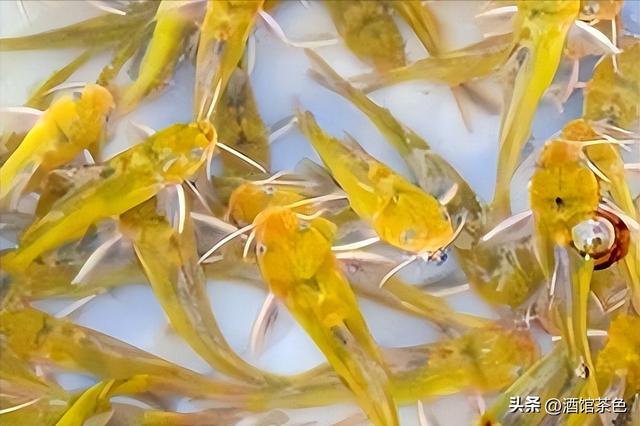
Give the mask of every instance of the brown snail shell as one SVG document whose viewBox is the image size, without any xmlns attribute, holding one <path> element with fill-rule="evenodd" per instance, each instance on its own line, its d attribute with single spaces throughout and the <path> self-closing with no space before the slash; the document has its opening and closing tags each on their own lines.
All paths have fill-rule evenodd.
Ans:
<svg viewBox="0 0 640 426">
<path fill-rule="evenodd" d="M 594 218 L 581 222 L 572 228 L 572 245 L 582 256 L 588 256 L 594 260 L 594 269 L 597 270 L 605 269 L 626 256 L 629 248 L 630 238 L 630 233 L 628 227 L 618 216 L 611 212 L 602 209 L 598 209 Z"/>
</svg>

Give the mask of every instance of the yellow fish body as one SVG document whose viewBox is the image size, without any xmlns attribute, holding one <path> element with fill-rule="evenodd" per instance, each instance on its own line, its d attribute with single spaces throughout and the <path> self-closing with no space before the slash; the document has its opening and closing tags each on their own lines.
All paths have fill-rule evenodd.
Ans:
<svg viewBox="0 0 640 426">
<path fill-rule="evenodd" d="M 117 216 L 154 196 L 160 189 L 169 184 L 178 184 L 196 172 L 206 159 L 206 150 L 212 150 L 215 145 L 215 131 L 208 121 L 190 124 L 177 124 L 156 133 L 143 142 L 116 156 L 106 163 L 98 179 L 75 188 L 54 203 L 50 211 L 28 228 L 21 237 L 17 249 L 2 258 L 3 267 L 10 272 L 22 272 L 30 265 L 32 261 L 45 252 L 65 243 L 81 237 L 91 225 L 102 219 Z"/>
<path fill-rule="evenodd" d="M 356 299 L 348 283 L 339 271 L 335 257 L 331 250 L 332 240 L 337 227 L 321 217 L 308 221 L 299 219 L 294 211 L 280 207 L 271 207 L 259 214 L 254 221 L 258 263 L 264 279 L 275 296 L 285 304 L 294 317 L 308 333 L 324 354 L 340 378 L 344 381 L 372 422 L 377 425 L 397 425 L 398 421 L 395 403 L 392 397 L 387 370 L 381 355 L 359 311 Z"/>
<path fill-rule="evenodd" d="M 20 145 L 0 168 L 0 198 L 4 198 L 10 191 L 20 184 L 20 176 L 25 174 L 24 178 L 28 179 L 36 173 L 43 175 L 47 172 L 71 161 L 84 149 L 92 149 L 99 144 L 105 133 L 105 125 L 109 114 L 114 106 L 113 99 L 109 91 L 102 86 L 91 84 L 85 87 L 79 99 L 75 100 L 66 96 L 58 100 L 45 112 L 32 129 L 28 132 Z"/>
<path fill-rule="evenodd" d="M 563 52 L 566 36 L 570 27 L 578 16 L 581 3 L 577 0 L 564 0 L 530 1 L 525 0 L 517 2 L 518 8 L 514 24 L 514 32 L 517 42 L 512 58 L 515 62 L 516 72 L 513 90 L 507 102 L 501 126 L 498 165 L 495 194 L 492 206 L 498 219 L 510 215 L 510 182 L 519 160 L 522 148 L 528 139 L 531 129 L 532 121 L 540 99 L 549 86 L 556 72 Z"/>
<path fill-rule="evenodd" d="M 297 114 L 300 127 L 331 172 L 337 182 L 347 194 L 352 209 L 363 219 L 370 223 L 380 239 L 398 248 L 415 253 L 436 251 L 447 245 L 452 239 L 453 229 L 447 214 L 436 198 L 426 193 L 365 152 L 361 147 L 355 146 L 351 149 L 326 133 L 318 126 L 311 114 Z"/>
<path fill-rule="evenodd" d="M 244 48 L 246 44 L 258 13 L 262 8 L 263 0 L 246 1 L 240 0 L 208 0 L 207 9 L 201 28 L 196 61 L 196 75 L 194 99 L 195 103 L 194 109 L 199 119 L 211 117 L 213 112 L 244 52 Z"/>
</svg>

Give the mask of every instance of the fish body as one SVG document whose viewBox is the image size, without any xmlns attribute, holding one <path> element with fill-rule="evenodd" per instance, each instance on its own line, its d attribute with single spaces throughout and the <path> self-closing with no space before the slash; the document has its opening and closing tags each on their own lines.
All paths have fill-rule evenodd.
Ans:
<svg viewBox="0 0 640 426">
<path fill-rule="evenodd" d="M 125 114 L 131 111 L 148 94 L 166 84 L 183 52 L 183 48 L 190 34 L 195 28 L 194 22 L 185 10 L 188 2 L 182 1 L 161 1 L 155 16 L 155 26 L 152 37 L 141 63 L 137 78 L 130 84 L 124 88 L 118 100 L 119 114 Z"/>
<path fill-rule="evenodd" d="M 436 198 L 426 193 L 365 152 L 361 147 L 354 144 L 349 147 L 324 132 L 317 124 L 311 113 L 298 114 L 298 122 L 302 131 L 306 135 L 337 182 L 347 194 L 351 207 L 361 218 L 370 223 L 380 238 L 392 245 L 410 252 L 434 252 L 447 245 L 452 238 L 453 229 L 447 214 Z"/>
<path fill-rule="evenodd" d="M 553 269 L 553 245 L 569 246 L 572 241 L 571 229 L 582 221 L 593 218 L 598 207 L 600 199 L 598 180 L 592 171 L 581 162 L 581 155 L 582 147 L 577 144 L 559 140 L 552 140 L 546 144 L 539 160 L 537 168 L 530 181 L 530 202 L 534 217 L 540 255 L 542 264 L 549 275 Z"/>
<path fill-rule="evenodd" d="M 580 2 L 576 0 L 552 0 L 548 1 L 521 1 L 517 3 L 518 9 L 514 23 L 514 34 L 516 42 L 511 59 L 515 68 L 515 77 L 513 89 L 507 99 L 500 132 L 498 167 L 494 199 L 492 205 L 497 218 L 501 219 L 510 215 L 510 181 L 519 161 L 522 148 L 528 139 L 531 131 L 532 121 L 540 99 L 549 86 L 559 65 L 569 28 L 578 17 Z"/>
<path fill-rule="evenodd" d="M 194 109 L 199 119 L 206 117 L 211 117 L 234 71 L 241 59 L 248 39 L 258 14 L 263 4 L 262 0 L 251 1 L 237 0 L 208 0 L 207 9 L 201 28 L 196 61 L 196 75 L 194 99 Z"/>
<path fill-rule="evenodd" d="M 86 86 L 78 100 L 65 96 L 56 101 L 43 115 L 26 135 L 22 142 L 0 168 L 0 198 L 4 197 L 20 183 L 20 179 L 28 179 L 37 172 L 42 175 L 73 160 L 83 149 L 90 149 L 99 144 L 104 135 L 107 118 L 114 106 L 113 99 L 109 91 L 101 86 L 92 84 Z"/>
<path fill-rule="evenodd" d="M 259 214 L 255 220 L 256 252 L 260 269 L 264 279 L 275 296 L 285 304 L 293 316 L 309 334 L 341 379 L 353 393 L 358 402 L 373 423 L 377 425 L 397 425 L 398 421 L 395 403 L 392 397 L 387 370 L 381 355 L 358 308 L 356 299 L 348 283 L 339 271 L 335 257 L 330 249 L 336 229 L 335 225 L 323 218 L 318 218 L 308 221 L 299 218 L 289 208 L 271 207 Z"/>
<path fill-rule="evenodd" d="M 0 51 L 47 49 L 77 47 L 88 47 L 92 48 L 113 45 L 152 20 L 160 2 L 154 1 L 130 2 L 126 9 L 126 14 L 105 14 L 63 27 L 39 33 L 15 37 L 0 38 Z"/>
<path fill-rule="evenodd" d="M 269 374 L 254 367 L 236 354 L 227 342 L 218 325 L 209 302 L 206 290 L 206 277 L 199 263 L 194 231 L 190 219 L 186 217 L 183 230 L 177 229 L 170 224 L 167 217 L 157 211 L 159 207 L 155 197 L 121 216 L 121 226 L 132 240 L 137 257 L 150 283 L 172 326 L 194 349 L 200 355 L 216 369 L 230 376 L 256 383 L 263 383 L 270 378 Z"/>
<path fill-rule="evenodd" d="M 98 179 L 91 181 L 71 190 L 52 205 L 51 210 L 29 227 L 22 235 L 16 250 L 7 254 L 2 258 L 3 266 L 9 272 L 22 272 L 40 255 L 65 243 L 81 237 L 89 227 L 102 219 L 117 216 L 151 198 L 167 185 L 181 183 L 198 170 L 205 160 L 207 150 L 212 150 L 215 145 L 215 131 L 208 121 L 190 124 L 177 124 L 156 133 L 143 142 L 116 156 L 104 164 Z"/>
</svg>

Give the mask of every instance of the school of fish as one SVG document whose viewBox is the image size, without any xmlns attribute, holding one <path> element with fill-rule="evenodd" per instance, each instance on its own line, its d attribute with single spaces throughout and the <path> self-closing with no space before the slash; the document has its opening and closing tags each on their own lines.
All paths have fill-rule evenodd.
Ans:
<svg viewBox="0 0 640 426">
<path fill-rule="evenodd" d="M 460 424 L 433 413 L 429 402 L 450 395 L 465 395 L 475 425 L 640 425 L 640 35 L 625 21 L 627 5 L 638 29 L 640 7 L 631 0 L 501 0 L 467 2 L 404 0 L 86 0 L 95 12 L 92 18 L 44 32 L 0 38 L 0 57 L 8 51 L 76 49 L 81 53 L 37 86 L 23 104 L 0 107 L 0 425 L 372 425 L 379 426 Z M 493 200 L 482 200 L 458 170 L 422 137 L 369 96 L 374 91 L 416 79 L 444 86 L 455 99 L 461 125 L 473 133 L 469 103 L 500 114 L 500 128 L 494 136 L 497 166 Z M 259 33 L 267 30 L 283 48 L 301 51 L 308 62 L 308 78 L 363 114 L 406 163 L 410 175 L 403 175 L 365 149 L 345 128 L 340 136 L 324 130 L 332 111 L 310 111 L 296 99 L 291 101 L 290 115 L 271 127 L 264 124 L 251 83 Z M 118 287 L 148 282 L 169 326 L 214 372 L 204 375 L 75 322 L 72 317 L 95 297 Z M 249 331 L 251 358 L 235 351 L 219 324 L 206 288 L 217 280 L 235 280 L 261 288 L 268 294 Z M 287 310 L 327 361 L 293 376 L 266 370 L 254 363 L 273 338 L 281 310 Z M 386 347 L 378 343 L 358 303 L 363 298 L 430 322 L 440 335 L 434 341 L 408 347 Z M 127 117 L 171 85 L 178 68 L 189 61 L 193 78 L 192 121 L 155 129 Z M 277 22 L 280 10 L 293 6 L 324 14 L 335 26 L 335 36 L 291 40 Z M 478 10 L 473 22 L 482 38 L 463 48 L 449 49 L 438 3 Z M 582 114 L 557 126 L 546 141 L 532 136 L 535 115 L 545 99 L 560 106 L 581 95 Z M 296 131 L 317 154 L 317 162 L 305 158 L 292 170 L 274 170 L 271 148 L 283 133 Z M 339 44 L 371 71 L 343 76 L 323 56 L 323 47 Z M 321 417 L 305 423 L 297 421 L 292 410 L 349 403 L 353 414 L 335 423 Z M 494 311 L 486 317 L 455 310 L 445 296 L 470 291 Z M 121 122 L 129 126 L 130 146 L 112 157 L 104 151 Z M 72 82 L 75 73 L 89 61 L 102 61 L 100 72 L 85 83 Z M 455 263 L 454 271 L 415 283 L 416 267 L 441 268 Z M 66 388 L 59 373 L 81 373 L 93 383 L 83 388 Z M 405 50 L 409 30 L 424 50 L 424 57 L 414 61 Z M 61 311 L 48 313 L 33 302 L 56 299 L 70 301 Z M 514 212 L 514 193 L 527 194 L 526 207 Z M 181 409 L 183 400 L 201 402 L 199 411 Z M 29 22 L 25 1 L 15 0 L 18 11 Z M 399 410 L 404 406 L 416 407 L 410 421 Z M 547 402 L 559 401 L 560 411 L 549 412 Z"/>
</svg>

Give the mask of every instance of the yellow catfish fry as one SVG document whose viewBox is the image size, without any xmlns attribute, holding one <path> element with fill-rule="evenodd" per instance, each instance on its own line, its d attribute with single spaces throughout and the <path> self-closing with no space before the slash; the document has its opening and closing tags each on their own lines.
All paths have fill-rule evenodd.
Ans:
<svg viewBox="0 0 640 426">
<path fill-rule="evenodd" d="M 514 31 L 517 42 L 512 59 L 517 69 L 512 93 L 508 96 L 501 126 L 496 187 L 492 207 L 498 220 L 510 215 L 510 182 L 519 160 L 522 148 L 530 135 L 532 121 L 540 99 L 550 84 L 557 70 L 563 51 L 567 32 L 577 17 L 580 6 L 579 0 L 564 0 L 530 1 L 518 1 L 518 11 L 515 18 Z"/>
<path fill-rule="evenodd" d="M 264 279 L 275 296 L 283 302 L 294 317 L 309 334 L 339 376 L 353 393 L 363 410 L 375 425 L 398 425 L 396 406 L 392 397 L 387 371 L 379 351 L 358 308 L 356 299 L 348 283 L 341 274 L 331 248 L 336 226 L 322 217 L 308 221 L 301 219 L 290 209 L 279 207 L 271 207 L 259 214 L 255 221 L 255 231 L 258 263 Z"/>
<path fill-rule="evenodd" d="M 356 86 L 366 92 L 370 92 L 385 87 L 403 82 L 416 80 L 427 81 L 445 84 L 454 87 L 473 80 L 486 77 L 496 72 L 507 61 L 513 45 L 511 36 L 502 35 L 493 37 L 484 41 L 459 50 L 445 53 L 438 56 L 425 58 L 404 66 L 383 71 L 364 74 L 349 79 Z"/>
<path fill-rule="evenodd" d="M 157 203 L 155 198 L 122 215 L 121 220 L 122 227 L 127 235 L 133 240 L 135 251 L 150 283 L 172 326 L 190 345 L 199 354 L 216 369 L 229 376 L 252 382 L 264 382 L 274 377 L 254 367 L 236 354 L 226 341 L 213 314 L 206 291 L 206 278 L 199 264 L 194 231 L 190 218 L 185 218 L 184 229 L 178 230 L 169 224 L 166 217 L 156 212 Z M 188 216 L 188 210 L 183 213 Z"/>
<path fill-rule="evenodd" d="M 640 329 L 640 317 L 627 314 L 620 314 L 611 322 L 608 332 L 608 339 L 603 349 L 599 352 L 596 362 L 596 373 L 600 389 L 604 390 L 610 387 L 618 376 L 622 376 L 626 383 L 624 393 L 627 398 L 640 391 L 640 333 L 636 332 Z"/>
<path fill-rule="evenodd" d="M 163 187 L 170 184 L 179 184 L 196 172 L 206 159 L 207 155 L 215 146 L 215 130 L 207 121 L 189 124 L 176 124 L 156 133 L 143 142 L 121 153 L 104 164 L 100 180 L 87 185 L 75 188 L 53 204 L 51 211 L 28 228 L 22 236 L 17 249 L 2 258 L 3 266 L 7 271 L 14 272 L 24 271 L 38 256 L 65 243 L 81 237 L 91 225 L 102 219 L 119 215 L 154 196 Z"/>
<path fill-rule="evenodd" d="M 300 113 L 298 115 L 298 124 L 338 183 L 347 194 L 352 209 L 363 219 L 370 223 L 380 238 L 392 245 L 407 251 L 416 253 L 435 252 L 448 244 L 453 236 L 453 229 L 447 214 L 436 198 L 426 193 L 365 152 L 361 147 L 354 142 L 349 147 L 327 134 L 319 127 L 311 113 Z"/>
<path fill-rule="evenodd" d="M 614 58 L 610 57 L 605 58 L 596 66 L 592 79 L 586 84 L 583 112 L 583 116 L 586 120 L 597 121 L 605 121 L 613 126 L 632 131 L 638 131 L 640 127 L 640 107 L 637 102 L 640 97 L 640 72 L 637 65 L 640 61 L 640 42 L 633 41 L 619 54 L 614 57 L 617 64 L 617 71 L 613 64 Z"/>
<path fill-rule="evenodd" d="M 348 48 L 363 61 L 370 62 L 377 69 L 382 71 L 405 65 L 406 60 L 404 50 L 404 42 L 398 28 L 383 2 L 378 0 L 370 1 L 357 0 L 351 1 L 344 1 L 328 0 L 323 3 L 328 9 L 338 32 L 339 32 Z"/>
<path fill-rule="evenodd" d="M 133 110 L 143 97 L 166 84 L 183 52 L 183 48 L 191 32 L 195 30 L 195 24 L 185 9 L 188 1 L 173 1 L 163 0 L 158 7 L 155 18 L 156 23 L 152 38 L 142 60 L 137 78 L 124 89 L 118 100 L 119 114 L 125 114 Z"/>
<path fill-rule="evenodd" d="M 534 215 L 538 253 L 545 275 L 550 276 L 554 266 L 553 253 L 555 245 L 568 246 L 572 240 L 571 230 L 577 224 L 593 217 L 600 201 L 599 185 L 594 173 L 585 165 L 581 164 L 581 146 L 562 140 L 552 140 L 545 144 L 536 169 L 530 181 L 530 204 Z"/>
<path fill-rule="evenodd" d="M 450 213 L 467 211 L 466 230 L 470 232 L 472 227 L 482 218 L 482 208 L 473 190 L 457 171 L 443 158 L 431 150 L 429 144 L 415 132 L 397 120 L 388 109 L 382 107 L 372 101 L 369 97 L 346 81 L 336 72 L 317 54 L 311 50 L 306 50 L 307 55 L 312 63 L 313 67 L 310 71 L 311 76 L 319 83 L 351 102 L 367 116 L 383 135 L 390 144 L 400 153 L 414 175 L 420 187 L 429 194 L 440 196 L 444 196 L 455 186 L 455 193 L 447 202 L 447 209 Z"/>
<path fill-rule="evenodd" d="M 74 101 L 71 97 L 66 96 L 56 101 L 43 115 L 25 137 L 20 145 L 0 168 L 0 198 L 4 198 L 15 188 L 21 184 L 25 185 L 34 173 L 38 173 L 43 176 L 47 172 L 73 160 L 82 150 L 98 145 L 104 134 L 107 117 L 113 107 L 113 99 L 109 91 L 101 86 L 92 84 L 85 87 L 79 99 Z"/>
<path fill-rule="evenodd" d="M 253 93 L 249 77 L 245 71 L 237 67 L 230 78 L 223 96 L 214 113 L 212 122 L 219 131 L 219 139 L 228 146 L 242 153 L 265 167 L 269 169 L 270 157 L 268 131 L 261 119 Z M 255 167 L 226 152 L 222 152 L 221 157 L 225 176 L 232 176 L 255 171 Z"/>
<path fill-rule="evenodd" d="M 197 114 L 198 119 L 210 118 L 233 73 L 243 54 L 245 46 L 257 16 L 263 4 L 263 0 L 208 0 L 206 14 L 200 30 L 200 38 L 198 46 L 196 62 L 196 75 L 194 101 L 194 110 Z"/>
<path fill-rule="evenodd" d="M 393 372 L 394 397 L 402 402 L 415 400 L 416 395 L 430 396 L 443 395 L 463 390 L 473 390 L 481 393 L 499 390 L 512 384 L 539 356 L 536 344 L 528 332 L 504 329 L 496 324 L 482 328 L 471 330 L 460 338 L 443 340 L 434 344 L 427 352 L 426 362 L 422 366 L 404 373 Z M 429 390 L 435 392 L 430 395 Z"/>
<path fill-rule="evenodd" d="M 394 398 L 401 404 L 411 404 L 424 399 L 439 397 L 464 392 L 488 393 L 497 391 L 509 386 L 538 359 L 538 352 L 535 341 L 527 331 L 506 329 L 496 325 L 490 325 L 485 327 L 472 330 L 460 337 L 443 339 L 439 341 L 419 346 L 384 350 L 384 356 L 391 371 L 390 377 Z M 257 406 L 263 409 L 279 407 L 296 408 L 333 404 L 348 401 L 354 397 L 341 384 L 333 372 L 319 369 L 316 376 L 308 379 L 299 387 L 286 389 L 263 395 L 258 400 Z"/>
<path fill-rule="evenodd" d="M 93 48 L 114 44 L 127 37 L 138 28 L 151 20 L 158 6 L 158 1 L 143 1 L 141 2 L 130 2 L 125 15 L 113 14 L 106 14 L 64 27 L 40 33 L 23 36 L 6 38 L 0 38 L 0 51 L 62 48 L 75 47 L 86 47 Z"/>
<path fill-rule="evenodd" d="M 178 366 L 128 344 L 96 331 L 75 324 L 65 319 L 57 319 L 45 313 L 30 308 L 0 311 L 0 336 L 5 340 L 8 347 L 21 359 L 37 363 L 42 362 L 71 371 L 86 373 L 105 379 L 127 379 L 137 375 L 145 375 L 149 388 L 163 393 L 188 395 L 197 398 L 206 396 L 223 399 L 239 395 L 245 395 L 255 389 L 251 386 L 220 382 L 205 377 L 185 368 Z"/>
</svg>

